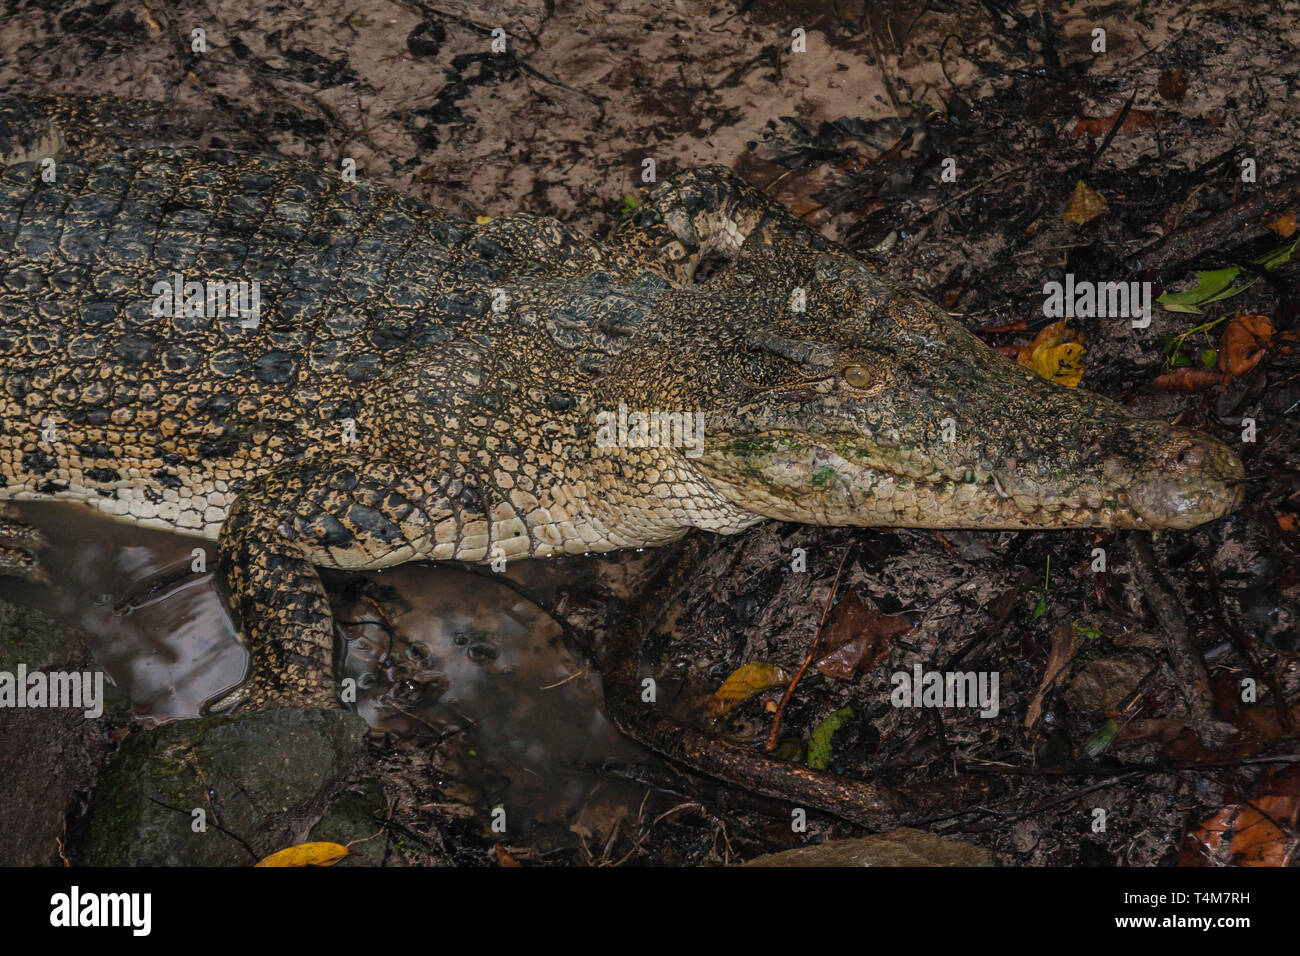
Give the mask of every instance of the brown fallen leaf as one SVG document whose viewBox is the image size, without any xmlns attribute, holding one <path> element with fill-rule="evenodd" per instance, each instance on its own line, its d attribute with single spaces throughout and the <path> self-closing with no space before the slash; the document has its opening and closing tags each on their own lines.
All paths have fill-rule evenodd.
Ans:
<svg viewBox="0 0 1300 956">
<path fill-rule="evenodd" d="M 1079 180 L 1064 208 L 1062 214 L 1062 221 L 1067 224 L 1083 224 L 1099 216 L 1106 210 L 1106 200 L 1102 195 L 1086 184 L 1083 180 Z"/>
<path fill-rule="evenodd" d="M 1154 379 L 1152 383 L 1154 387 L 1168 390 L 1190 392 L 1204 391 L 1226 383 L 1230 379 L 1227 374 L 1217 370 L 1193 367 L 1182 367 Z"/>
<path fill-rule="evenodd" d="M 887 655 L 892 638 L 909 632 L 913 625 L 907 617 L 902 615 L 883 615 L 870 599 L 862 595 L 856 587 L 849 590 L 836 606 L 834 613 L 827 625 L 824 640 L 830 651 L 815 663 L 816 670 L 826 676 L 842 680 L 851 679 L 856 672 L 868 672 Z"/>
<path fill-rule="evenodd" d="M 332 866 L 348 855 L 349 851 L 345 846 L 331 842 L 310 842 L 285 848 L 266 857 L 256 863 L 254 867 L 283 867 Z"/>
<path fill-rule="evenodd" d="M 1293 235 L 1297 229 L 1297 215 L 1296 210 L 1290 209 L 1285 212 L 1275 221 L 1267 224 L 1267 228 L 1282 238 L 1287 238 Z"/>
<path fill-rule="evenodd" d="M 1300 766 L 1293 765 L 1270 776 L 1254 798 L 1223 807 L 1207 820 L 1187 833 L 1179 858 L 1180 866 L 1199 866 L 1228 864 L 1242 866 L 1287 866 L 1295 855 L 1291 836 L 1300 820 Z"/>
<path fill-rule="evenodd" d="M 1162 98 L 1176 102 L 1181 102 L 1184 98 L 1187 88 L 1187 82 L 1184 70 L 1181 66 L 1174 70 L 1162 73 L 1157 80 L 1157 91 Z"/>
<path fill-rule="evenodd" d="M 1122 110 L 1117 110 L 1111 116 L 1104 118 L 1086 118 L 1079 121 L 1070 135 L 1075 138 L 1084 137 L 1105 137 L 1114 125 Z M 1152 128 L 1159 124 L 1159 116 L 1154 112 L 1145 110 L 1131 109 L 1126 117 L 1117 134 L 1131 134 Z"/>
<path fill-rule="evenodd" d="M 1027 328 L 1027 322 L 1024 318 L 1020 318 L 1001 325 L 975 330 L 975 334 L 984 336 L 1015 331 L 1025 331 Z"/>
<path fill-rule="evenodd" d="M 1045 671 L 1039 687 L 1029 705 L 1024 722 L 1025 729 L 1031 729 L 1040 718 L 1043 702 L 1048 694 L 1064 675 L 1083 642 L 1082 634 L 1071 624 L 1064 624 L 1055 632 Z"/>
<path fill-rule="evenodd" d="M 517 868 L 523 865 L 509 852 L 504 845 L 500 843 L 495 843 L 494 848 L 498 864 L 501 867 Z"/>
<path fill-rule="evenodd" d="M 1242 709 L 1230 719 L 1237 729 L 1237 735 L 1226 744 L 1211 748 L 1202 743 L 1194 730 L 1188 727 L 1185 719 L 1161 717 L 1138 718 L 1125 723 L 1117 739 L 1115 747 L 1120 748 L 1151 741 L 1159 742 L 1163 756 L 1181 763 L 1212 764 L 1224 761 L 1253 757 L 1282 742 L 1294 739 L 1295 734 L 1284 727 L 1275 709 L 1267 706 L 1253 706 Z M 1291 708 L 1288 717 L 1294 723 L 1300 723 L 1300 706 Z"/>
<path fill-rule="evenodd" d="M 1221 342 L 1221 352 L 1223 364 L 1231 375 L 1241 377 L 1255 368 L 1263 357 L 1272 340 L 1274 331 L 1270 318 L 1262 315 L 1239 315 L 1230 321 L 1224 331 Z"/>
</svg>

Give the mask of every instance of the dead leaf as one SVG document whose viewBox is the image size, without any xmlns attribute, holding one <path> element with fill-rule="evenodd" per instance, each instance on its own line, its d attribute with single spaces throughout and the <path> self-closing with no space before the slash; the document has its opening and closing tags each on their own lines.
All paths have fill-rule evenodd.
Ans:
<svg viewBox="0 0 1300 956">
<path fill-rule="evenodd" d="M 1273 231 L 1281 238 L 1288 238 L 1296 232 L 1297 228 L 1297 214 L 1295 209 L 1285 211 L 1276 221 L 1267 224 L 1267 228 Z"/>
<path fill-rule="evenodd" d="M 1181 866 L 1198 866 L 1225 863 L 1241 866 L 1286 866 L 1289 862 L 1290 834 L 1300 822 L 1300 766 L 1293 765 L 1272 775 L 1253 799 L 1225 806 L 1198 827 L 1187 833 L 1179 860 Z"/>
<path fill-rule="evenodd" d="M 1038 349 L 1033 352 L 1029 366 L 1039 377 L 1070 387 L 1077 387 L 1083 375 L 1083 358 L 1087 350 L 1081 345 L 1074 342 L 1061 345 Z"/>
<path fill-rule="evenodd" d="M 1295 733 L 1284 728 L 1275 708 L 1266 706 L 1245 707 L 1231 718 L 1238 732 L 1228 744 L 1213 748 L 1204 745 L 1194 730 L 1188 727 L 1185 719 L 1156 717 L 1134 719 L 1124 725 L 1116 743 L 1116 747 L 1125 747 L 1148 741 L 1159 741 L 1163 757 L 1185 763 L 1210 764 L 1226 760 L 1252 757 L 1281 742 L 1294 739 Z M 1300 706 L 1291 708 L 1289 716 L 1293 723 L 1300 723 Z"/>
<path fill-rule="evenodd" d="M 1231 375 L 1239 377 L 1249 373 L 1262 359 L 1272 339 L 1274 330 L 1269 317 L 1260 315 L 1240 315 L 1230 321 L 1224 331 L 1221 342 L 1221 351 L 1224 366 Z"/>
<path fill-rule="evenodd" d="M 1106 207 L 1106 200 L 1102 195 L 1087 185 L 1083 180 L 1079 180 L 1064 208 L 1062 215 L 1062 221 L 1067 224 L 1073 223 L 1082 224 L 1091 220 L 1102 214 Z"/>
<path fill-rule="evenodd" d="M 1024 318 L 1020 318 L 1001 325 L 976 330 L 977 335 L 984 336 L 1015 331 L 1025 331 L 1027 328 L 1027 322 Z"/>
<path fill-rule="evenodd" d="M 348 855 L 349 851 L 345 846 L 331 842 L 310 842 L 289 847 L 276 852 L 257 862 L 254 867 L 292 867 L 315 866 L 332 866 Z"/>
<path fill-rule="evenodd" d="M 741 666 L 730 675 L 707 701 L 706 706 L 709 713 L 715 718 L 723 716 L 736 706 L 754 695 L 775 687 L 787 684 L 789 679 L 783 670 L 775 665 L 762 662 L 756 662 Z"/>
<path fill-rule="evenodd" d="M 1156 82 L 1156 91 L 1167 100 L 1172 100 L 1176 103 L 1182 103 L 1183 97 L 1187 95 L 1187 74 L 1183 73 L 1183 69 L 1181 65 L 1177 70 L 1168 70 L 1160 75 Z"/>
<path fill-rule="evenodd" d="M 1093 137 L 1103 137 L 1107 135 L 1122 111 L 1117 109 L 1111 116 L 1104 118 L 1086 118 L 1079 121 L 1071 134 L 1075 138 L 1086 136 Z M 1155 112 L 1145 110 L 1131 109 L 1116 134 L 1131 134 L 1155 127 L 1159 122 L 1159 118 Z"/>
<path fill-rule="evenodd" d="M 1069 387 L 1078 386 L 1083 374 L 1083 359 L 1086 353 L 1083 334 L 1069 328 L 1065 320 L 1047 326 L 1040 330 L 1029 345 L 1020 349 L 1017 355 L 1017 363 L 1029 368 L 1041 377 Z"/>
<path fill-rule="evenodd" d="M 888 654 L 891 638 L 908 633 L 912 628 L 911 620 L 902 615 L 883 615 L 869 598 L 864 598 L 855 587 L 849 590 L 836 606 L 825 632 L 825 644 L 831 650 L 815 663 L 816 669 L 824 675 L 841 680 L 851 679 L 857 671 L 868 672 Z"/>
<path fill-rule="evenodd" d="M 1183 67 L 1179 67 L 1175 70 L 1162 73 L 1157 80 L 1157 91 L 1162 98 L 1176 102 L 1181 102 L 1184 98 L 1187 88 L 1187 82 Z"/>
<path fill-rule="evenodd" d="M 1066 673 L 1069 665 L 1082 646 L 1083 638 L 1080 632 L 1071 624 L 1065 624 L 1055 632 L 1045 671 L 1039 687 L 1028 707 L 1024 726 L 1030 730 L 1040 718 L 1043 702 L 1047 695 Z"/>
<path fill-rule="evenodd" d="M 1154 379 L 1152 383 L 1154 387 L 1168 390 L 1190 392 L 1204 391 L 1228 382 L 1229 376 L 1223 372 L 1206 368 L 1182 367 Z"/>
<path fill-rule="evenodd" d="M 498 865 L 504 868 L 517 868 L 523 865 L 500 843 L 495 843 L 494 848 Z"/>
</svg>

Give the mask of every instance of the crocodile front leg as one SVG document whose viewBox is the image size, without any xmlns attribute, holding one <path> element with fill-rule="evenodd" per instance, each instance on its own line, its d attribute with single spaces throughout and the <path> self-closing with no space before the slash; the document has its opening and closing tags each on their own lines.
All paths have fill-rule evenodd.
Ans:
<svg viewBox="0 0 1300 956">
<path fill-rule="evenodd" d="M 19 519 L 11 507 L 0 503 L 0 576 L 14 576 L 39 585 L 51 585 L 51 580 L 37 557 L 37 551 L 48 546 L 46 539 L 39 531 Z"/>
<path fill-rule="evenodd" d="M 770 243 L 791 244 L 818 251 L 831 248 L 833 244 L 800 221 L 779 203 L 725 167 L 714 165 L 684 172 L 666 180 L 629 219 L 616 228 L 605 241 L 606 248 L 615 255 L 628 257 L 633 262 L 658 268 L 669 279 L 683 284 L 691 282 L 699 265 L 711 253 L 733 260 L 742 249 Z"/>
<path fill-rule="evenodd" d="M 438 509 L 427 509 L 428 492 L 405 477 L 397 466 L 345 456 L 326 461 L 293 462 L 274 470 L 241 491 L 222 528 L 218 544 L 220 574 L 228 589 L 251 660 L 245 682 L 207 709 L 213 711 L 281 706 L 330 707 L 337 703 L 333 662 L 333 618 L 317 568 L 374 569 L 417 557 L 432 537 L 431 517 L 441 517 L 445 498 Z"/>
</svg>

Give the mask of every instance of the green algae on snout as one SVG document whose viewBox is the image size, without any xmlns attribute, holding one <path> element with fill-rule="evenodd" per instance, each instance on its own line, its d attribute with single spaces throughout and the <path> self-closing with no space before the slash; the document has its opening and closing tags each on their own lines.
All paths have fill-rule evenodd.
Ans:
<svg viewBox="0 0 1300 956">
<path fill-rule="evenodd" d="M 827 485 L 837 477 L 838 473 L 837 469 L 829 465 L 825 465 L 813 472 L 810 478 L 811 483 L 814 487 L 821 488 Z"/>
<path fill-rule="evenodd" d="M 770 453 L 777 450 L 776 442 L 770 438 L 760 437 L 739 437 L 730 440 L 721 446 L 720 451 L 724 454 L 740 457 Z"/>
</svg>

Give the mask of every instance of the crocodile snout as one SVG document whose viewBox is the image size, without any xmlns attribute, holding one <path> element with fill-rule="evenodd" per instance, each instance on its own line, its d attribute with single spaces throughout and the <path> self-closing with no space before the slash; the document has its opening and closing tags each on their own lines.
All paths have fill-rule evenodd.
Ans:
<svg viewBox="0 0 1300 956">
<path fill-rule="evenodd" d="M 1217 439 L 1189 429 L 1167 426 L 1155 422 L 1137 421 L 1125 425 L 1148 451 L 1138 462 L 1129 463 L 1134 478 L 1128 492 L 1131 507 L 1147 526 L 1154 528 L 1188 529 L 1224 516 L 1238 509 L 1244 500 L 1244 468 L 1239 456 Z"/>
</svg>

